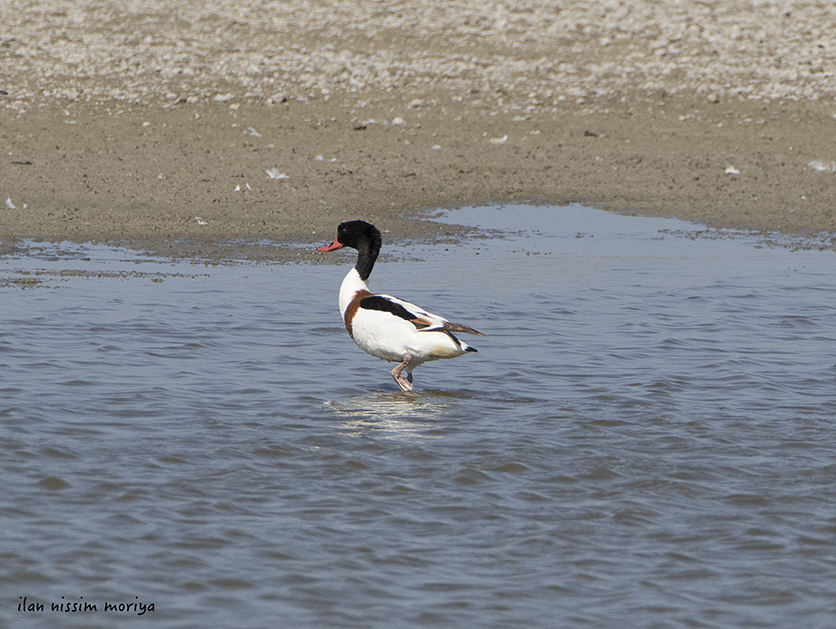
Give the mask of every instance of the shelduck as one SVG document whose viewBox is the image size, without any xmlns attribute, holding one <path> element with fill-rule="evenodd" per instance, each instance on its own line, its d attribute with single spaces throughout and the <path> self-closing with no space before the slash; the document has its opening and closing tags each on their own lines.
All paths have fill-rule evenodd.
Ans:
<svg viewBox="0 0 836 629">
<path fill-rule="evenodd" d="M 355 220 L 342 223 L 338 226 L 337 234 L 332 244 L 317 249 L 324 253 L 348 247 L 358 250 L 357 263 L 348 273 L 342 283 L 339 294 L 339 308 L 348 333 L 358 346 L 366 352 L 383 360 L 398 363 L 390 373 L 402 391 L 413 391 L 412 371 L 426 361 L 451 358 L 478 351 L 455 337 L 454 332 L 462 332 L 481 336 L 485 335 L 470 327 L 450 322 L 413 304 L 388 295 L 371 293 L 366 284 L 380 251 L 382 240 L 380 230 L 365 221 Z"/>
</svg>

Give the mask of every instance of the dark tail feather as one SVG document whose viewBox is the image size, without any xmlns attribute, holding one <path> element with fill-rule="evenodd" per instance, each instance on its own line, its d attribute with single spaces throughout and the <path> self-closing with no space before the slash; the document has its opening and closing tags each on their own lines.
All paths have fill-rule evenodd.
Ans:
<svg viewBox="0 0 836 629">
<path fill-rule="evenodd" d="M 443 327 L 444 331 L 457 332 L 462 332 L 476 335 L 481 336 L 485 336 L 484 334 L 470 327 L 461 324 L 446 322 Z"/>
</svg>

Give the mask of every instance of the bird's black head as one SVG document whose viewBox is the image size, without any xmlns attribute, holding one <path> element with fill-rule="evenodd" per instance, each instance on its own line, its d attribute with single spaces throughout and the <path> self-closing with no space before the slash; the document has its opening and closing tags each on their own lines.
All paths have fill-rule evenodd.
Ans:
<svg viewBox="0 0 836 629">
<path fill-rule="evenodd" d="M 360 250 L 364 246 L 373 251 L 379 251 L 382 241 L 381 233 L 375 226 L 367 222 L 360 220 L 354 220 L 341 223 L 338 227 L 336 240 L 342 245 Z"/>
<path fill-rule="evenodd" d="M 361 277 L 365 281 L 370 274 L 379 253 L 382 242 L 381 233 L 376 227 L 367 222 L 360 220 L 342 222 L 338 227 L 337 234 L 332 244 L 318 249 L 324 252 L 337 250 L 343 247 L 349 247 L 358 250 L 358 257 L 356 267 Z"/>
</svg>

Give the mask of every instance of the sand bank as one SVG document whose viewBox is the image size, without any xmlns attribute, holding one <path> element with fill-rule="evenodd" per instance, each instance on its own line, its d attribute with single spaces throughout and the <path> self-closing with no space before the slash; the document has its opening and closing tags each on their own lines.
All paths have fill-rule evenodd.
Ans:
<svg viewBox="0 0 836 629">
<path fill-rule="evenodd" d="M 332 236 L 337 221 L 365 217 L 396 237 L 439 237 L 447 229 L 419 219 L 424 209 L 506 201 L 584 202 L 617 211 L 695 219 L 714 226 L 792 232 L 836 231 L 836 6 L 811 2 L 676 2 L 664 8 L 652 2 L 393 2 L 115 2 L 34 0 L 0 4 L 0 56 L 3 68 L 0 101 L 0 235 L 7 237 L 131 242 L 160 251 L 226 256 L 220 242 L 261 240 L 319 242 Z M 249 249 L 252 255 L 276 256 L 273 247 Z"/>
</svg>

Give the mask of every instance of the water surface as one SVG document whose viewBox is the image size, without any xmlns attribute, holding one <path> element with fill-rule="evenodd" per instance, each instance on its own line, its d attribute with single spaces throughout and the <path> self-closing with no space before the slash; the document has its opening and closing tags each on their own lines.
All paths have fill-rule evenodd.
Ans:
<svg viewBox="0 0 836 629">
<path fill-rule="evenodd" d="M 243 264 L 204 266 L 149 259 L 127 251 L 65 245 L 0 259 L 0 473 L 3 479 L 0 590 L 0 626 L 153 627 L 588 627 L 830 627 L 836 617 L 836 374 L 834 253 L 764 246 L 755 239 L 697 237 L 698 228 L 678 221 L 625 217 L 585 208 L 511 207 L 454 211 L 445 219 L 500 230 L 458 245 L 387 244 L 370 280 L 371 288 L 400 296 L 489 335 L 471 339 L 480 353 L 417 368 L 415 394 L 399 393 L 384 363 L 359 351 L 343 330 L 336 306 L 338 285 L 354 258 L 337 252 L 338 266 Z M 50 604 L 96 603 L 96 612 L 52 612 Z M 22 598 L 46 605 L 43 612 L 17 611 Z M 104 611 L 105 603 L 134 603 L 127 611 Z"/>
</svg>

